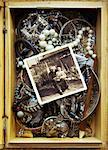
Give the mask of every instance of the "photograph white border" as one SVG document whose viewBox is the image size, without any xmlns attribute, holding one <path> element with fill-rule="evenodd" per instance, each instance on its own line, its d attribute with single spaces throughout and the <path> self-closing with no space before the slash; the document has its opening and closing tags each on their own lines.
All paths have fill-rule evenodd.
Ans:
<svg viewBox="0 0 108 150">
<path fill-rule="evenodd" d="M 24 63 L 29 77 L 35 93 L 38 101 L 40 105 L 42 105 L 48 103 L 52 101 L 66 97 L 70 95 L 72 95 L 82 91 L 87 90 L 87 87 L 82 74 L 78 63 L 76 59 L 75 54 L 74 54 L 72 49 L 71 44 L 67 44 L 63 46 L 62 46 L 58 48 L 59 47 L 52 49 L 54 50 L 44 52 L 34 56 L 32 56 L 28 58 L 24 59 Z M 80 78 L 82 82 L 83 87 L 79 89 L 74 91 L 75 92 L 69 92 L 68 94 L 64 94 L 59 96 L 56 96 L 58 97 L 50 100 L 48 100 L 42 101 L 37 88 L 33 78 L 31 72 L 27 63 L 27 61 L 31 61 L 29 60 L 36 58 L 34 59 L 39 58 L 44 58 L 45 55 L 50 54 L 54 52 L 58 51 L 59 54 L 59 50 L 63 49 L 64 48 L 65 48 L 68 47 L 70 51 L 70 55 L 71 54 L 76 67 L 80 76 Z"/>
</svg>

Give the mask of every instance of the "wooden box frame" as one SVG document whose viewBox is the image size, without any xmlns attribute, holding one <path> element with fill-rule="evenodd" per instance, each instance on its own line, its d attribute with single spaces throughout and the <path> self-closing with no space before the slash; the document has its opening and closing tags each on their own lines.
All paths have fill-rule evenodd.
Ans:
<svg viewBox="0 0 108 150">
<path fill-rule="evenodd" d="M 108 58 L 107 60 L 108 52 L 108 42 L 107 44 L 108 38 L 108 3 L 104 1 L 100 0 L 94 0 L 89 1 L 85 0 L 73 1 L 74 0 L 68 1 L 44 1 L 36 0 L 38 1 L 32 0 L 21 0 L 23 1 L 17 0 L 7 0 L 5 4 L 6 4 L 6 16 L 5 20 L 7 32 L 8 33 L 4 32 L 5 37 L 4 39 L 3 32 L 3 27 L 4 29 L 3 22 L 3 4 L 1 1 L 0 16 L 1 17 L 0 24 L 1 28 L 0 29 L 1 38 L 0 40 L 2 44 L 0 46 L 0 81 L 2 85 L 0 88 L 0 92 L 2 93 L 1 97 L 0 106 L 1 107 L 0 112 L 0 136 L 0 145 L 5 144 L 5 147 L 14 148 L 57 148 L 92 148 L 103 149 L 107 148 L 108 136 L 108 116 L 107 118 L 108 112 L 108 94 L 107 90 L 108 86 L 108 66 L 107 68 L 108 62 Z M 92 8 L 99 9 L 101 10 L 98 16 L 97 27 L 96 26 L 97 37 L 98 37 L 96 42 L 97 44 L 97 50 L 99 62 L 99 77 L 101 85 L 101 99 L 99 103 L 98 107 L 96 111 L 95 124 L 95 128 L 96 132 L 95 137 L 83 138 L 84 139 L 72 138 L 36 138 L 20 138 L 16 137 L 15 132 L 15 126 L 14 115 L 12 111 L 12 103 L 14 95 L 15 81 L 15 64 L 14 39 L 15 41 L 14 32 L 14 26 L 13 19 L 11 14 L 10 9 L 14 8 L 37 8 L 35 7 L 42 8 L 87 8 L 91 9 Z M 5 122 L 6 127 L 4 131 L 5 131 L 4 138 L 3 135 L 3 122 Z M 4 96 L 4 90 L 5 92 L 5 99 Z M 4 107 L 4 103 L 5 105 L 5 110 Z M 3 120 L 3 116 L 5 117 Z"/>
<path fill-rule="evenodd" d="M 4 112 L 4 43 L 3 28 L 3 21 L 4 20 L 0 19 L 0 36 L 1 34 L 0 43 L 1 43 L 0 46 L 0 94 L 1 92 L 0 101 L 0 148 L 2 148 L 3 142 L 3 122 L 4 118 L 3 120 L 4 114 L 3 110 Z M 0 18 L 3 18 L 3 7 L 1 6 L 3 6 L 1 2 L 0 3 Z"/>
</svg>

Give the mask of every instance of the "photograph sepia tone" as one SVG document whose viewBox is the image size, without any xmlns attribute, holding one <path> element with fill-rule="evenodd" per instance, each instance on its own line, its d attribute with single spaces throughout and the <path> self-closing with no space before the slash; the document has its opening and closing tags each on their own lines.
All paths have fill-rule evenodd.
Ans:
<svg viewBox="0 0 108 150">
<path fill-rule="evenodd" d="M 87 89 L 82 75 L 78 64 L 76 60 L 75 56 L 70 46 L 68 45 L 67 47 L 66 45 L 59 48 L 55 48 L 54 50 L 42 53 L 25 59 L 24 61 L 29 77 L 35 92 L 38 100 L 39 104 L 42 105 L 49 102 L 68 96 Z"/>
</svg>

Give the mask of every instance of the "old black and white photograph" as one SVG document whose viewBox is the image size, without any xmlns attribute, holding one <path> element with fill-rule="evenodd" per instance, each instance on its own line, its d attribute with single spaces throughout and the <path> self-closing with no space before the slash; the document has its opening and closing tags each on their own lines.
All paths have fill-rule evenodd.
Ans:
<svg viewBox="0 0 108 150">
<path fill-rule="evenodd" d="M 49 102 L 60 99 L 61 98 L 83 91 L 87 89 L 85 82 L 82 75 L 78 64 L 74 54 L 70 45 L 65 45 L 50 51 L 44 52 L 40 54 L 27 58 L 24 61 L 25 66 L 27 71 L 34 90 L 38 100 L 39 104 L 42 105 Z"/>
</svg>

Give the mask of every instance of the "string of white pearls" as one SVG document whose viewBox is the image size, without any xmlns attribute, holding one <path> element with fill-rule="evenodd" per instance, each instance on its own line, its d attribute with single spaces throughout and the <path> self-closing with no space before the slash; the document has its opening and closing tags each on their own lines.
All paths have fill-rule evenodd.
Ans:
<svg viewBox="0 0 108 150">
<path fill-rule="evenodd" d="M 86 49 L 89 55 L 93 58 L 97 57 L 96 56 L 96 54 L 94 54 L 92 46 L 92 42 L 91 44 L 93 35 L 93 30 L 89 27 L 83 27 L 82 29 L 78 31 L 78 34 L 76 40 L 72 42 L 71 46 L 73 47 L 78 46 L 78 45 L 80 42 L 83 36 L 83 34 L 86 30 L 88 33 L 88 37 Z"/>
<path fill-rule="evenodd" d="M 21 68 L 25 69 L 25 66 L 23 61 L 22 60 L 18 60 L 17 67 L 23 67 Z"/>
<path fill-rule="evenodd" d="M 51 50 L 54 49 L 55 45 L 54 44 L 58 39 L 58 33 L 53 29 L 47 30 L 49 29 L 44 29 L 39 36 L 39 45 L 43 51 Z M 93 58 L 97 57 L 95 56 L 97 55 L 93 52 L 93 48 L 92 43 L 94 36 L 93 38 L 93 33 L 94 31 L 89 27 L 83 27 L 82 29 L 78 31 L 78 34 L 76 40 L 71 43 L 71 46 L 74 47 L 78 46 L 78 45 L 83 37 L 84 32 L 88 31 L 86 32 L 88 32 L 88 37 L 86 49 L 88 54 Z"/>
<path fill-rule="evenodd" d="M 24 116 L 24 112 L 22 111 L 18 111 L 17 113 L 17 117 L 20 118 L 22 118 Z"/>
<path fill-rule="evenodd" d="M 46 29 L 44 30 L 43 30 L 41 34 L 39 36 L 39 45 L 42 49 L 46 50 L 50 50 L 54 49 L 54 47 L 53 43 L 55 43 L 56 42 L 58 37 L 58 33 L 53 29 L 48 30 Z"/>
</svg>

